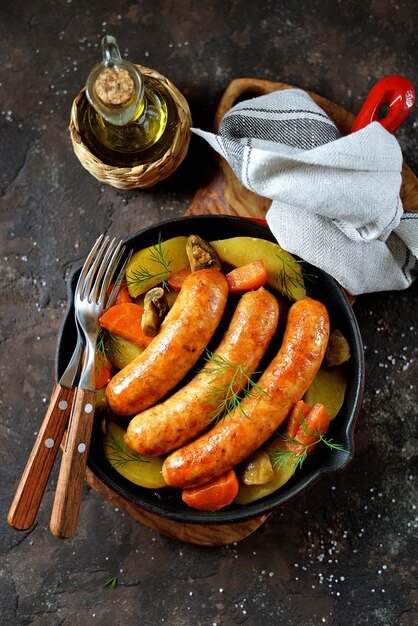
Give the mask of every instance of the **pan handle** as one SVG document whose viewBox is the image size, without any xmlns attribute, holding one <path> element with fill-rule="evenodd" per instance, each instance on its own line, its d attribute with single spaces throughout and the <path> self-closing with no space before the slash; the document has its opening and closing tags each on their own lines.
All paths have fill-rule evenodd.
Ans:
<svg viewBox="0 0 418 626">
<path fill-rule="evenodd" d="M 409 80 L 401 76 L 393 75 L 384 78 L 377 83 L 371 90 L 355 120 L 350 132 L 354 132 L 363 128 L 373 121 L 379 121 L 385 129 L 392 133 L 396 130 L 409 114 L 415 102 L 415 93 L 414 88 Z M 387 115 L 379 118 L 380 108 L 385 105 L 388 109 Z"/>
</svg>

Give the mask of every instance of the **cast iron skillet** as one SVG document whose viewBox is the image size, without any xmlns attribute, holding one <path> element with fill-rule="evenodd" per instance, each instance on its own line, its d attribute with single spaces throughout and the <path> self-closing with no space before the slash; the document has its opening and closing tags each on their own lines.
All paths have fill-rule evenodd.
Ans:
<svg viewBox="0 0 418 626">
<path fill-rule="evenodd" d="M 94 431 L 87 465 L 102 482 L 115 492 L 145 510 L 170 520 L 182 522 L 204 524 L 217 524 L 238 523 L 270 512 L 302 494 L 324 476 L 343 470 L 354 457 L 354 428 L 361 406 L 364 382 L 364 362 L 362 341 L 355 315 L 343 290 L 335 280 L 323 271 L 308 266 L 307 271 L 318 278 L 307 286 L 309 296 L 320 300 L 326 305 L 330 315 L 332 329 L 338 327 L 348 339 L 352 355 L 347 367 L 349 381 L 343 407 L 332 423 L 326 435 L 342 445 L 345 451 L 334 451 L 323 445 L 317 447 L 314 453 L 285 485 L 275 493 L 251 504 L 245 505 L 233 505 L 216 512 L 199 511 L 188 507 L 181 501 L 180 490 L 167 488 L 154 491 L 138 487 L 120 476 L 106 461 L 102 448 L 102 440 L 98 427 Z M 208 240 L 242 236 L 250 236 L 276 241 L 266 226 L 243 218 L 212 215 L 188 217 L 164 221 L 141 231 L 126 239 L 127 248 L 135 251 L 158 242 L 159 237 L 166 239 L 180 235 L 197 234 Z M 68 308 L 59 334 L 56 359 L 56 375 L 59 380 L 67 364 L 75 344 L 73 297 L 76 281 L 81 268 L 73 273 L 68 285 Z M 278 346 L 272 346 L 273 354 L 277 351 Z"/>
</svg>

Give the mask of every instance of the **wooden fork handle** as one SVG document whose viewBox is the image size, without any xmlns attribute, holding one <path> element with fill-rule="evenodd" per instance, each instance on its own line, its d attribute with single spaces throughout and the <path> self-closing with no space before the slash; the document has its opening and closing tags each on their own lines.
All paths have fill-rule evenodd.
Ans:
<svg viewBox="0 0 418 626">
<path fill-rule="evenodd" d="M 55 536 L 63 538 L 70 537 L 76 533 L 81 502 L 93 423 L 96 399 L 96 391 L 78 388 L 76 394 L 61 463 L 51 517 L 50 524 L 51 531 Z"/>
<path fill-rule="evenodd" d="M 49 406 L 24 470 L 8 514 L 8 524 L 18 530 L 25 530 L 30 528 L 35 521 L 52 468 L 67 425 L 73 403 L 75 389 L 66 387 L 56 384 L 52 392 Z"/>
</svg>

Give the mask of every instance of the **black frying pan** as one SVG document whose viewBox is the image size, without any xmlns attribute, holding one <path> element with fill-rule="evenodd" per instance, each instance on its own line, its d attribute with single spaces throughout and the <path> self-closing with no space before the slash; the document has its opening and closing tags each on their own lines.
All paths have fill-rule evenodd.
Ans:
<svg viewBox="0 0 418 626">
<path fill-rule="evenodd" d="M 354 429 L 361 405 L 364 385 L 364 361 L 362 340 L 355 315 L 344 291 L 334 279 L 319 269 L 308 266 L 307 271 L 317 276 L 316 280 L 307 286 L 309 295 L 320 300 L 326 305 L 330 315 L 331 327 L 338 327 L 348 339 L 352 356 L 347 366 L 348 382 L 344 404 L 338 415 L 331 423 L 326 436 L 343 445 L 344 451 L 334 451 L 325 446 L 318 446 L 313 454 L 286 484 L 273 494 L 251 504 L 245 505 L 233 504 L 217 512 L 200 511 L 187 507 L 181 500 L 180 491 L 169 488 L 154 491 L 139 487 L 126 480 L 111 467 L 105 458 L 102 447 L 102 437 L 97 427 L 94 431 L 90 451 L 88 465 L 91 470 L 107 487 L 144 510 L 173 521 L 202 524 L 225 524 L 242 522 L 268 513 L 299 496 L 325 476 L 344 470 L 354 457 Z M 180 235 L 197 234 L 208 240 L 242 236 L 258 237 L 275 242 L 274 236 L 265 225 L 239 217 L 210 215 L 188 217 L 168 220 L 143 230 L 126 239 L 127 246 L 135 251 L 156 243 L 160 237 L 166 239 Z M 74 312 L 72 300 L 79 269 L 73 273 L 68 285 L 69 305 L 59 334 L 56 358 L 56 377 L 60 378 L 72 353 L 75 343 Z M 279 346 L 272 346 L 276 352 Z"/>
</svg>

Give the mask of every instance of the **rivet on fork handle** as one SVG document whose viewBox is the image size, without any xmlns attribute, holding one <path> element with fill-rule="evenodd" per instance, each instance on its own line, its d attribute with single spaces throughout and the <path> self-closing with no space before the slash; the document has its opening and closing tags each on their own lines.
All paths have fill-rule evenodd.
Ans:
<svg viewBox="0 0 418 626">
<path fill-rule="evenodd" d="M 57 484 L 50 524 L 51 532 L 56 536 L 63 538 L 71 537 L 76 533 L 85 477 L 86 462 L 89 450 L 89 444 L 93 426 L 96 397 L 96 391 L 78 388 L 76 394 L 70 428 L 69 428 Z"/>
</svg>

